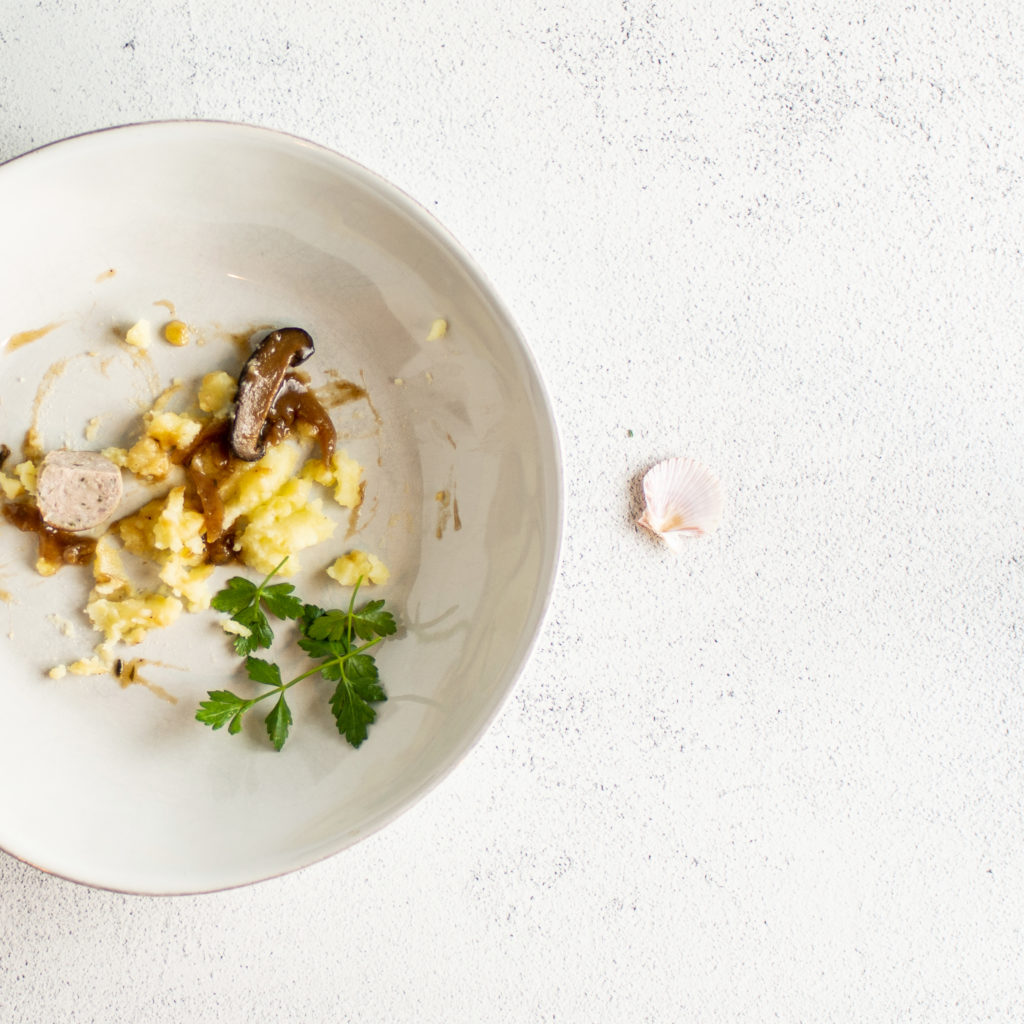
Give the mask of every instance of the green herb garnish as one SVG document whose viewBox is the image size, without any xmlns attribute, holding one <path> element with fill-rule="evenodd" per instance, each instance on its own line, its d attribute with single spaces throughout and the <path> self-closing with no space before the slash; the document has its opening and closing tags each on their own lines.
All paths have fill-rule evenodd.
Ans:
<svg viewBox="0 0 1024 1024">
<path fill-rule="evenodd" d="M 228 615 L 248 631 L 248 635 L 237 635 L 233 642 L 236 653 L 242 656 L 250 654 L 255 650 L 269 647 L 273 640 L 273 631 L 262 605 L 276 617 L 282 619 L 297 619 L 302 612 L 303 604 L 294 594 L 294 586 L 290 584 L 267 585 L 285 563 L 285 557 L 258 586 L 243 577 L 233 577 L 227 581 L 227 585 L 212 598 L 210 606 Z"/>
<path fill-rule="evenodd" d="M 339 731 L 353 747 L 360 747 L 378 714 L 372 705 L 387 700 L 374 658 L 366 652 L 397 631 L 396 622 L 381 600 L 370 601 L 357 610 L 354 603 L 363 577 L 356 581 L 347 610 L 327 610 L 301 602 L 290 584 L 267 585 L 280 569 L 283 561 L 257 586 L 240 577 L 233 577 L 211 602 L 213 607 L 230 615 L 232 619 L 247 628 L 250 635 L 234 639 L 235 651 L 245 657 L 245 668 L 250 679 L 269 688 L 253 698 L 245 698 L 227 690 L 210 691 L 197 710 L 196 719 L 216 730 L 227 725 L 230 735 L 240 732 L 245 714 L 260 701 L 278 697 L 265 720 L 268 737 L 278 752 L 287 740 L 293 719 L 285 697 L 287 689 L 316 674 L 337 685 L 328 701 Z M 274 636 L 266 610 L 279 619 L 296 621 L 300 635 L 297 645 L 312 659 L 320 662 L 285 683 L 278 665 L 251 655 L 257 648 L 270 646 Z"/>
</svg>

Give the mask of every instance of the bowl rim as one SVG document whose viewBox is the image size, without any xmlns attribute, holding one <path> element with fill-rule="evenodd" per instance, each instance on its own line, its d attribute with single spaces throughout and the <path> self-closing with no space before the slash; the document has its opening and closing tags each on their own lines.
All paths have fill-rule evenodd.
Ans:
<svg viewBox="0 0 1024 1024">
<path fill-rule="evenodd" d="M 91 889 L 132 896 L 166 897 L 195 896 L 226 892 L 294 874 L 332 858 L 382 830 L 437 788 L 481 741 L 510 700 L 523 673 L 533 657 L 551 613 L 552 601 L 562 564 L 566 501 L 566 485 L 560 431 L 551 396 L 533 351 L 501 296 L 465 247 L 422 203 L 380 174 L 337 150 L 292 132 L 246 122 L 205 118 L 168 118 L 121 123 L 75 133 L 34 147 L 0 162 L 0 191 L 4 188 L 6 173 L 13 165 L 31 164 L 84 139 L 127 134 L 141 134 L 169 127 L 192 127 L 204 131 L 218 129 L 240 136 L 265 136 L 270 140 L 311 149 L 349 175 L 353 174 L 394 204 L 441 244 L 486 298 L 502 328 L 517 345 L 533 379 L 531 384 L 538 398 L 536 409 L 550 436 L 553 460 L 551 467 L 554 520 L 551 525 L 551 557 L 535 600 L 532 623 L 528 623 L 524 652 L 493 708 L 485 715 L 475 730 L 467 734 L 455 755 L 432 776 L 420 782 L 397 806 L 374 817 L 364 828 L 340 841 L 328 852 L 293 867 L 238 882 L 206 888 L 129 889 L 75 877 L 40 865 L 0 844 L 0 852 L 43 873 Z"/>
</svg>

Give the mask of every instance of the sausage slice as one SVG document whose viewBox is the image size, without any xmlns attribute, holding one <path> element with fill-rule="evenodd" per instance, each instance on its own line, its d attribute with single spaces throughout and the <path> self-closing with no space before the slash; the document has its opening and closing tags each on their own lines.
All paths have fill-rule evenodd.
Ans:
<svg viewBox="0 0 1024 1024">
<path fill-rule="evenodd" d="M 75 532 L 89 529 L 102 523 L 112 515 L 121 499 L 123 487 L 120 469 L 105 457 L 95 452 L 62 449 L 48 453 L 39 467 L 37 479 L 37 502 L 40 514 L 45 522 L 60 529 Z"/>
</svg>

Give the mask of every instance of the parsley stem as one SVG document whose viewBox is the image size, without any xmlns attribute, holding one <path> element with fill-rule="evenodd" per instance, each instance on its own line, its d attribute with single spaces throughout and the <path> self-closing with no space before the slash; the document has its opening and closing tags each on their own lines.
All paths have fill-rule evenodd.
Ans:
<svg viewBox="0 0 1024 1024">
<path fill-rule="evenodd" d="M 257 587 L 258 592 L 262 593 L 263 589 L 267 584 L 280 570 L 288 559 L 287 554 L 270 572 Z"/>
<path fill-rule="evenodd" d="M 352 624 L 352 619 L 356 597 L 360 587 L 364 579 L 364 575 L 359 575 L 354 585 L 350 599 L 347 615 L 347 629 L 349 641 L 351 640 Z"/>
<path fill-rule="evenodd" d="M 250 707 L 259 701 L 281 693 L 301 681 L 319 673 L 326 667 L 336 664 L 340 665 L 353 656 L 362 653 L 380 643 L 383 638 L 378 636 L 346 654 L 322 663 L 302 673 L 286 683 L 268 690 L 248 702 Z"/>
</svg>

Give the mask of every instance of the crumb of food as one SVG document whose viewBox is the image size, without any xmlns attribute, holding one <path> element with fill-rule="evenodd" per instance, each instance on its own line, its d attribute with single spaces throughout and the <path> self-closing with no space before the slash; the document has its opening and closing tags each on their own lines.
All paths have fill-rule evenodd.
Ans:
<svg viewBox="0 0 1024 1024">
<path fill-rule="evenodd" d="M 96 629 L 101 632 L 109 643 L 139 644 L 149 630 L 165 628 L 177 621 L 183 609 L 182 601 L 174 597 L 151 592 L 137 594 L 117 600 L 98 598 L 89 602 L 86 607 L 87 614 Z"/>
<path fill-rule="evenodd" d="M 145 414 L 146 435 L 158 442 L 163 449 L 167 451 L 187 449 L 197 437 L 203 426 L 202 422 L 189 416 L 169 411 L 151 412 Z"/>
<path fill-rule="evenodd" d="M 0 471 L 0 488 L 7 499 L 15 499 L 26 492 L 20 480 L 9 476 Z"/>
<path fill-rule="evenodd" d="M 215 568 L 211 565 L 189 567 L 178 560 L 170 559 L 160 571 L 159 577 L 171 590 L 175 596 L 185 601 L 187 611 L 194 613 L 210 608 L 211 597 L 207 583 Z"/>
<path fill-rule="evenodd" d="M 328 575 L 343 586 L 354 586 L 360 577 L 373 584 L 386 584 L 390 577 L 390 572 L 383 562 L 373 554 L 360 550 L 353 550 L 338 558 L 326 571 Z"/>
<path fill-rule="evenodd" d="M 179 320 L 171 320 L 163 327 L 163 334 L 166 341 L 170 344 L 176 347 L 183 347 L 189 344 L 190 336 L 190 332 L 187 324 Z"/>
<path fill-rule="evenodd" d="M 432 383 L 434 378 L 432 373 L 429 371 L 425 371 L 425 378 L 428 383 Z"/>
<path fill-rule="evenodd" d="M 221 627 L 226 633 L 243 637 L 250 637 L 252 634 L 252 630 L 231 618 L 223 617 L 220 623 Z"/>
<path fill-rule="evenodd" d="M 92 569 L 94 580 L 94 593 L 100 596 L 116 598 L 129 595 L 133 588 L 126 574 L 119 550 L 115 545 L 109 535 L 98 539 Z"/>
<path fill-rule="evenodd" d="M 336 450 L 328 465 L 319 459 L 308 459 L 300 475 L 326 487 L 334 486 L 334 498 L 337 504 L 344 508 L 355 509 L 362 501 L 362 466 L 343 450 Z"/>
<path fill-rule="evenodd" d="M 126 574 L 120 554 L 111 537 L 107 535 L 98 540 L 93 564 L 94 586 L 86 606 L 86 612 L 94 627 L 103 634 L 108 647 L 117 643 L 138 644 L 151 629 L 166 627 L 178 619 L 183 607 L 181 601 L 174 597 L 154 592 L 138 592 Z M 74 674 L 80 674 L 73 665 L 68 668 Z"/>
<path fill-rule="evenodd" d="M 62 664 L 56 666 L 49 670 L 47 674 L 51 679 L 58 680 L 64 678 L 68 673 L 68 667 Z"/>
<path fill-rule="evenodd" d="M 204 542 L 205 520 L 201 511 L 185 507 L 185 487 L 179 486 L 169 492 L 157 516 L 152 523 L 152 547 L 159 551 L 165 551 L 180 561 L 197 565 L 202 559 L 205 549 Z"/>
<path fill-rule="evenodd" d="M 21 463 L 15 467 L 14 472 L 19 481 L 26 492 L 32 495 L 36 494 L 36 485 L 38 468 L 34 462 L 30 461 L 26 461 Z"/>
<path fill-rule="evenodd" d="M 47 619 L 65 636 L 70 638 L 74 636 L 76 631 L 74 625 L 68 620 L 54 613 L 47 616 Z"/>
<path fill-rule="evenodd" d="M 174 378 L 169 386 L 164 389 L 155 399 L 149 411 L 154 414 L 163 411 L 167 406 L 171 400 L 183 390 L 185 383 L 182 378 Z"/>
<path fill-rule="evenodd" d="M 67 666 L 67 672 L 73 675 L 80 676 L 105 675 L 109 672 L 113 664 L 112 659 L 106 659 L 98 654 L 90 658 L 80 659 Z"/>
<path fill-rule="evenodd" d="M 114 447 L 104 448 L 101 454 L 116 465 L 126 469 L 147 482 L 152 483 L 164 480 L 170 472 L 172 463 L 170 453 L 187 449 L 197 438 L 203 426 L 203 422 L 187 415 L 152 408 L 144 416 L 145 431 L 142 437 L 129 449 Z"/>
<path fill-rule="evenodd" d="M 171 462 L 167 453 L 155 438 L 144 435 L 125 455 L 124 468 L 148 482 L 158 482 L 165 479 L 170 472 Z M 103 452 L 114 463 L 119 464 L 115 453 Z"/>
<path fill-rule="evenodd" d="M 94 440 L 98 432 L 101 418 L 98 416 L 93 416 L 88 422 L 83 432 L 84 439 L 91 441 Z"/>
<path fill-rule="evenodd" d="M 50 577 L 56 574 L 61 568 L 63 563 L 59 561 L 55 561 L 41 555 L 37 557 L 34 567 L 38 575 L 45 577 Z"/>
<path fill-rule="evenodd" d="M 447 335 L 448 327 L 448 323 L 446 319 L 442 318 L 437 318 L 432 323 L 426 339 L 429 342 L 440 340 Z"/>
<path fill-rule="evenodd" d="M 204 376 L 200 385 L 198 393 L 198 405 L 201 410 L 219 417 L 225 416 L 229 413 L 237 391 L 237 380 L 225 371 L 215 371 Z"/>
<path fill-rule="evenodd" d="M 397 377 L 393 379 L 393 383 L 398 386 L 403 386 L 405 382 L 403 378 Z"/>
<path fill-rule="evenodd" d="M 142 318 L 127 330 L 124 341 L 128 345 L 144 351 L 150 347 L 152 340 L 152 331 L 150 322 Z"/>
<path fill-rule="evenodd" d="M 102 449 L 101 454 L 106 458 L 116 465 L 122 468 L 126 468 L 128 455 L 128 451 L 126 449 L 113 446 Z"/>
<path fill-rule="evenodd" d="M 23 444 L 23 452 L 31 458 L 43 458 L 44 452 L 41 435 L 35 423 L 33 423 L 26 432 Z"/>
<path fill-rule="evenodd" d="M 155 548 L 153 532 L 155 522 L 159 517 L 169 496 L 162 498 L 156 498 L 147 503 L 135 513 L 120 520 L 117 526 L 117 531 L 126 550 L 131 553 L 142 557 Z M 106 546 L 97 549 L 97 560 Z"/>
</svg>

